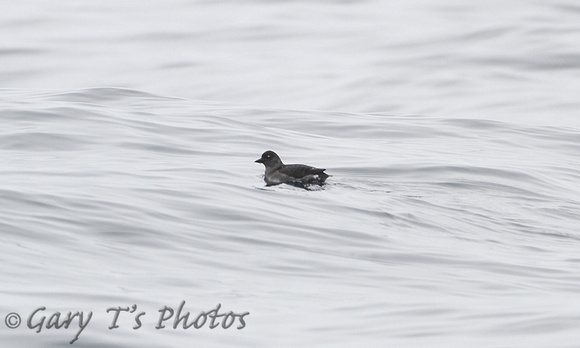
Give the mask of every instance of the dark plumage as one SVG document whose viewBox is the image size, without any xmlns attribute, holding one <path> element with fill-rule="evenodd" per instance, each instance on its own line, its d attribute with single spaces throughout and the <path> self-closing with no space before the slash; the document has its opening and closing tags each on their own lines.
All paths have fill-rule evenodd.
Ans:
<svg viewBox="0 0 580 348">
<path fill-rule="evenodd" d="M 322 185 L 329 176 L 328 174 L 324 173 L 325 169 L 322 169 L 300 164 L 295 164 L 285 165 L 274 151 L 267 151 L 262 154 L 261 158 L 254 162 L 265 164 L 265 175 L 264 179 L 268 186 L 286 183 L 301 186 L 312 184 Z"/>
</svg>

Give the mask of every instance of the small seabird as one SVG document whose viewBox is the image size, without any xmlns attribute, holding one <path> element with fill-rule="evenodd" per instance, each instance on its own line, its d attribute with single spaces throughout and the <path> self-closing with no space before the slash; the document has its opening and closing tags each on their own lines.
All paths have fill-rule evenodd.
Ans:
<svg viewBox="0 0 580 348">
<path fill-rule="evenodd" d="M 311 184 L 323 185 L 325 181 L 329 176 L 328 174 L 324 173 L 325 169 L 316 168 L 311 166 L 300 164 L 295 164 L 285 165 L 274 151 L 267 151 L 262 154 L 261 158 L 254 162 L 265 164 L 265 175 L 264 179 L 268 186 L 286 183 L 301 187 Z"/>
</svg>

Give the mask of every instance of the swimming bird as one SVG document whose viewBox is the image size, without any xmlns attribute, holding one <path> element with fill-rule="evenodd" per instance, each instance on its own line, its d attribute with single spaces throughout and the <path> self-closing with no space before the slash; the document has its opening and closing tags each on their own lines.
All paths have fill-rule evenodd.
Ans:
<svg viewBox="0 0 580 348">
<path fill-rule="evenodd" d="M 325 181 L 329 176 L 328 174 L 324 173 L 325 169 L 316 168 L 311 166 L 300 164 L 295 164 L 285 165 L 274 151 L 267 151 L 262 154 L 261 158 L 255 161 L 257 163 L 261 163 L 265 165 L 265 175 L 264 179 L 268 186 L 286 183 L 301 187 L 311 184 L 323 185 Z"/>
</svg>

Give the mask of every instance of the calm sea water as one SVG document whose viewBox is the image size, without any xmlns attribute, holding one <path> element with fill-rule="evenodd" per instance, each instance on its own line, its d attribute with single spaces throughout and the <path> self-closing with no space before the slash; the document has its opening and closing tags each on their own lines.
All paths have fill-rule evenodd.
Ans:
<svg viewBox="0 0 580 348">
<path fill-rule="evenodd" d="M 46 2 L 27 0 L 11 4 L 0 20 L 3 38 L 0 48 L 0 273 L 0 337 L 3 347 L 67 347 L 80 331 L 78 315 L 64 328 L 66 314 L 82 312 L 84 327 L 73 347 L 399 347 L 577 347 L 580 340 L 580 185 L 580 45 L 580 8 L 574 1 L 488 1 L 476 4 L 454 1 L 203 1 Z M 276 150 L 286 163 L 305 163 L 325 168 L 332 176 L 322 189 L 306 190 L 290 186 L 265 187 L 262 166 L 253 162 L 267 149 Z"/>
</svg>

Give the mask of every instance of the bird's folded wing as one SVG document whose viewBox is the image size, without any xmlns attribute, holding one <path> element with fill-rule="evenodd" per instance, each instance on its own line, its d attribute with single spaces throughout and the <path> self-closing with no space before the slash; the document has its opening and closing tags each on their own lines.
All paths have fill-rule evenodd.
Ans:
<svg viewBox="0 0 580 348">
<path fill-rule="evenodd" d="M 296 178 L 301 178 L 307 175 L 321 174 L 326 170 L 305 165 L 287 165 L 279 170 L 280 173 Z"/>
</svg>

